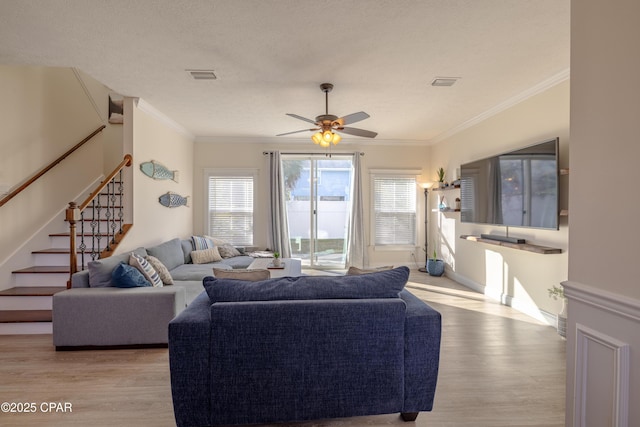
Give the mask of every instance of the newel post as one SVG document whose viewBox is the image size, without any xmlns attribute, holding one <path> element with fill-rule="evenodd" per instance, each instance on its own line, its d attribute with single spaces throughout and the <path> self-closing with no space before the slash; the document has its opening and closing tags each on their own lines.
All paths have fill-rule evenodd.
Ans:
<svg viewBox="0 0 640 427">
<path fill-rule="evenodd" d="M 71 277 L 74 273 L 78 271 L 77 261 L 76 238 L 76 223 L 80 218 L 80 212 L 75 202 L 70 202 L 69 206 L 66 210 L 66 219 L 69 223 L 70 249 L 70 273 L 69 280 L 67 283 L 67 288 L 71 288 Z"/>
</svg>

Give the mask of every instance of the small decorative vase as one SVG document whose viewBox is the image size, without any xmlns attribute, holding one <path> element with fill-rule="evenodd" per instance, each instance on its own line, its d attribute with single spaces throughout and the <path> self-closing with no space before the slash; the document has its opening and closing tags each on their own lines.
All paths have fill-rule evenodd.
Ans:
<svg viewBox="0 0 640 427">
<path fill-rule="evenodd" d="M 561 337 L 566 338 L 567 322 L 567 302 L 566 298 L 562 298 L 563 305 L 561 310 L 557 316 L 557 332 Z"/>
<path fill-rule="evenodd" d="M 429 275 L 434 276 L 441 276 L 444 272 L 444 262 L 443 260 L 435 259 L 428 259 L 427 261 L 426 268 Z"/>
<path fill-rule="evenodd" d="M 281 265 L 281 259 L 279 258 L 274 258 L 273 262 L 273 266 L 276 267 L 280 267 Z"/>
</svg>

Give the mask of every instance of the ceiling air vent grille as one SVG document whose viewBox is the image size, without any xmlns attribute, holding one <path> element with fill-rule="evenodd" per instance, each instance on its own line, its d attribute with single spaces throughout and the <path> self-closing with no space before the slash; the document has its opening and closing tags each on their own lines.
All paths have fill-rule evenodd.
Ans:
<svg viewBox="0 0 640 427">
<path fill-rule="evenodd" d="M 198 80 L 216 80 L 217 78 L 213 70 L 186 70 L 192 77 L 193 79 Z"/>
<path fill-rule="evenodd" d="M 456 81 L 460 78 L 458 77 L 436 77 L 431 83 L 432 86 L 437 86 L 444 87 L 451 86 L 456 83 Z"/>
</svg>

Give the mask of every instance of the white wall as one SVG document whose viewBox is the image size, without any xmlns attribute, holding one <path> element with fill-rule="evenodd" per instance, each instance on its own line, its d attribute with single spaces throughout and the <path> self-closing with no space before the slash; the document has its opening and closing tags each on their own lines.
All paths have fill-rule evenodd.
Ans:
<svg viewBox="0 0 640 427">
<path fill-rule="evenodd" d="M 464 234 L 477 235 L 483 233 L 505 234 L 505 227 L 487 226 L 460 222 L 460 213 L 431 212 L 430 217 L 430 253 L 436 241 L 439 254 L 447 264 L 447 275 L 485 293 L 537 318 L 545 319 L 540 310 L 555 315 L 561 308 L 560 302 L 548 298 L 547 289 L 567 279 L 568 252 L 568 226 L 566 218 L 561 218 L 559 231 L 509 227 L 509 236 L 525 238 L 528 242 L 562 249 L 563 254 L 543 255 L 463 240 L 458 237 Z M 560 168 L 569 168 L 569 81 L 565 80 L 485 120 L 447 138 L 432 147 L 432 180 L 436 180 L 435 169 L 441 166 L 445 169 L 448 182 L 456 178 L 456 171 L 461 164 L 554 138 L 560 137 Z M 444 195 L 451 206 L 459 195 L 459 189 L 442 192 L 430 191 L 430 210 L 437 207 L 439 197 Z M 567 181 L 573 177 L 561 177 L 561 207 L 568 208 Z"/>
<path fill-rule="evenodd" d="M 571 113 L 570 238 L 569 281 L 564 284 L 569 298 L 567 344 L 567 426 L 640 426 L 640 358 L 640 287 L 638 283 L 638 255 L 640 201 L 633 187 L 640 180 L 638 128 L 640 113 L 640 57 L 638 53 L 640 3 L 626 0 L 582 0 L 571 2 Z"/>
<path fill-rule="evenodd" d="M 102 118 L 93 105 L 89 95 L 73 69 L 65 68 L 26 67 L 0 66 L 0 115 L 3 125 L 0 134 L 0 183 L 7 189 L 16 187 L 83 139 L 102 124 Z M 60 232 L 66 228 L 60 212 L 92 182 L 102 174 L 103 140 L 100 134 L 63 161 L 24 191 L 0 208 L 0 290 L 11 286 L 11 270 L 28 266 L 30 261 L 28 257 L 14 257 L 36 232 L 58 214 L 60 222 Z"/>
<path fill-rule="evenodd" d="M 267 158 L 263 155 L 263 151 L 278 150 L 282 152 L 325 152 L 316 148 L 311 142 L 292 143 L 284 138 L 284 142 L 261 141 L 248 141 L 232 138 L 226 141 L 204 142 L 196 142 L 194 161 L 194 192 L 197 196 L 194 205 L 194 233 L 199 234 L 204 233 L 205 221 L 205 189 L 203 170 L 219 168 L 258 169 L 259 176 L 258 196 L 254 222 L 254 244 L 262 248 L 267 246 L 267 212 L 269 191 L 268 180 Z M 423 176 L 418 180 L 427 180 L 426 171 L 430 170 L 429 155 L 430 147 L 413 145 L 404 145 L 374 141 L 364 141 L 356 143 L 342 143 L 333 151 L 337 154 L 361 151 L 366 154 L 362 159 L 362 171 L 365 211 L 365 231 L 369 236 L 370 228 L 370 169 L 415 169 L 423 171 Z M 421 268 L 424 263 L 424 255 L 420 248 L 424 243 L 423 218 L 421 209 L 419 213 L 417 247 L 412 250 L 392 251 L 379 251 L 369 245 L 369 264 L 375 266 L 390 264 L 417 267 L 410 254 L 415 252 Z M 421 189 L 416 188 L 419 206 L 422 210 L 423 193 Z"/>
<path fill-rule="evenodd" d="M 166 117 L 142 100 L 125 97 L 125 122 L 124 126 L 125 140 L 125 151 L 133 155 L 133 166 L 126 169 L 127 178 L 134 188 L 126 195 L 131 201 L 132 210 L 129 214 L 133 222 L 133 227 L 117 250 L 118 254 L 143 246 L 151 246 L 175 238 L 187 238 L 191 236 L 193 227 L 193 182 L 194 146 L 192 137 L 176 128 Z M 178 183 L 171 180 L 157 180 L 149 177 L 140 171 L 140 164 L 152 160 L 161 163 L 170 170 L 179 172 Z M 170 191 L 189 198 L 189 205 L 170 208 L 165 207 L 159 203 L 159 197 Z"/>
</svg>

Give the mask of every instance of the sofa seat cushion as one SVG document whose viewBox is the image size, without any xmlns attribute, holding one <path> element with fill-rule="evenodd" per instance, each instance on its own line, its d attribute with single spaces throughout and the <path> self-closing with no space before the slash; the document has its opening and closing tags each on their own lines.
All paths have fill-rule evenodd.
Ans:
<svg viewBox="0 0 640 427">
<path fill-rule="evenodd" d="M 175 283 L 179 281 L 198 281 L 202 282 L 203 279 L 208 276 L 212 276 L 214 267 L 222 269 L 231 269 L 231 267 L 223 263 L 219 262 L 218 263 L 198 264 L 183 264 L 169 271 Z"/>
<path fill-rule="evenodd" d="M 220 302 L 293 300 L 332 299 L 389 298 L 399 298 L 398 294 L 403 290 L 409 276 L 409 269 L 403 266 L 390 270 L 361 275 L 349 276 L 314 276 L 284 277 L 255 282 L 243 281 L 231 279 L 218 279 L 214 277 L 207 277 L 202 281 L 211 303 Z"/>
</svg>

